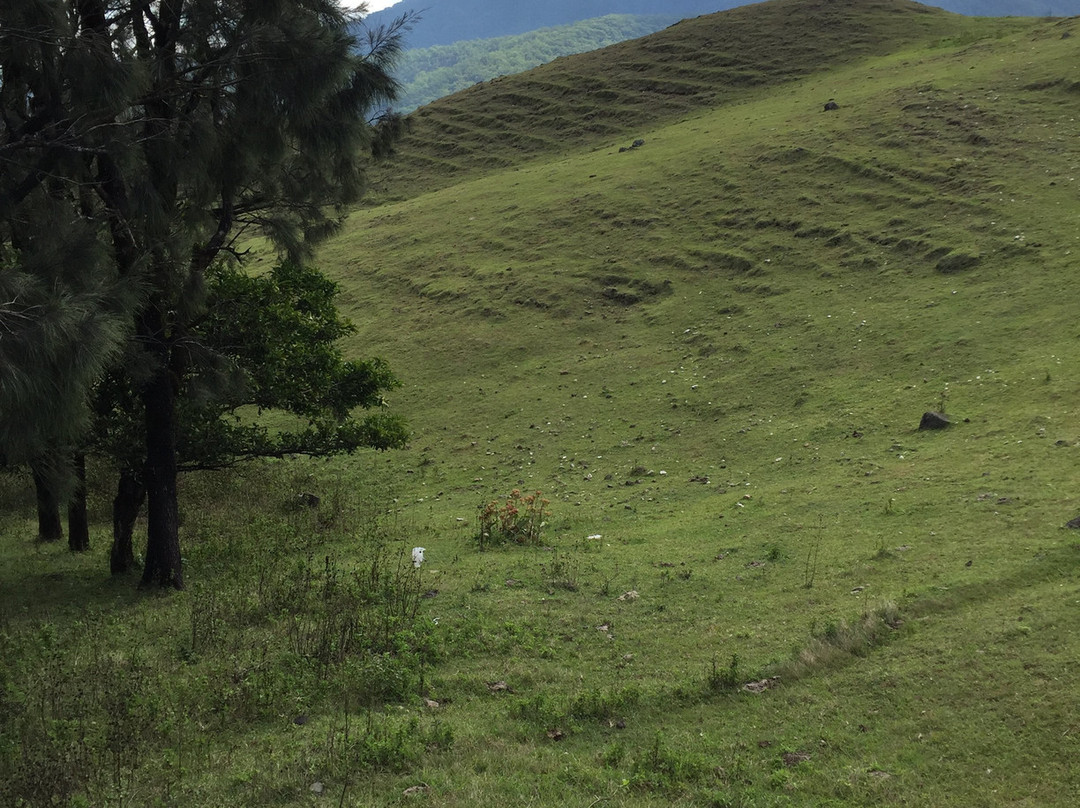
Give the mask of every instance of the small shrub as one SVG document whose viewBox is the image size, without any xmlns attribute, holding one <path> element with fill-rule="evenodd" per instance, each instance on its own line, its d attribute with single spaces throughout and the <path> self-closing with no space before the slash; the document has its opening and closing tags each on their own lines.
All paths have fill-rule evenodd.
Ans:
<svg viewBox="0 0 1080 808">
<path fill-rule="evenodd" d="M 620 741 L 616 741 L 606 746 L 602 751 L 600 755 L 601 764 L 608 768 L 618 768 L 626 756 L 627 752 L 625 744 Z"/>
<path fill-rule="evenodd" d="M 879 606 L 865 611 L 857 621 L 830 621 L 819 631 L 813 631 L 810 642 L 796 650 L 792 660 L 779 666 L 776 672 L 786 680 L 794 680 L 812 671 L 843 663 L 851 658 L 864 656 L 874 648 L 887 642 L 895 629 L 899 628 L 903 621 L 895 603 L 885 602 Z"/>
<path fill-rule="evenodd" d="M 522 697 L 511 703 L 510 714 L 515 718 L 531 723 L 540 728 L 563 727 L 570 731 L 578 722 L 598 721 L 610 723 L 624 715 L 627 711 L 640 703 L 642 699 L 641 691 L 634 685 L 614 689 L 589 689 L 570 698 L 563 696 L 553 696 L 545 692 L 540 692 L 528 697 Z"/>
<path fill-rule="evenodd" d="M 565 556 L 560 556 L 557 547 L 550 562 L 540 565 L 551 591 L 557 588 L 569 591 L 577 591 L 578 587 L 576 567 L 571 558 L 569 562 Z"/>
<path fill-rule="evenodd" d="M 729 664 L 726 669 L 719 667 L 715 655 L 711 661 L 711 665 L 706 678 L 708 690 L 715 692 L 737 689 L 741 683 L 741 675 L 739 669 L 739 658 L 737 654 L 732 654 Z"/>
<path fill-rule="evenodd" d="M 478 542 L 482 550 L 491 545 L 500 545 L 509 543 L 524 544 L 539 544 L 542 529 L 545 525 L 545 509 L 550 500 L 543 498 L 540 491 L 524 496 L 519 489 L 514 489 L 504 503 L 494 499 L 480 508 Z"/>
<path fill-rule="evenodd" d="M 657 732 L 651 747 L 633 759 L 629 784 L 640 790 L 656 790 L 660 791 L 677 790 L 683 788 L 689 783 L 700 781 L 705 773 L 706 768 L 702 761 L 695 756 L 669 747 L 664 741 L 661 733 Z"/>
<path fill-rule="evenodd" d="M 532 696 L 517 699 L 512 705 L 510 711 L 515 718 L 546 728 L 567 720 L 566 706 L 557 704 L 547 693 L 539 692 Z"/>
<path fill-rule="evenodd" d="M 348 782 L 356 773 L 376 771 L 403 772 L 415 767 L 426 751 L 447 750 L 453 745 L 453 734 L 449 727 L 439 721 L 429 724 L 412 715 L 405 722 L 384 714 L 367 711 L 361 716 L 367 719 L 360 727 L 351 727 L 347 717 L 341 725 L 332 728 L 323 744 L 326 762 L 326 775 Z"/>
<path fill-rule="evenodd" d="M 579 694 L 571 700 L 568 709 L 569 715 L 578 720 L 591 720 L 608 721 L 618 717 L 628 709 L 637 705 L 641 699 L 641 691 L 633 685 L 617 689 L 591 689 Z"/>
</svg>

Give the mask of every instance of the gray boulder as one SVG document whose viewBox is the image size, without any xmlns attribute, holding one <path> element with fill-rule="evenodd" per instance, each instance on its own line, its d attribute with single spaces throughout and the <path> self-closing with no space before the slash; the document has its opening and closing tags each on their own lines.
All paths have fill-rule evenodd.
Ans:
<svg viewBox="0 0 1080 808">
<path fill-rule="evenodd" d="M 919 430 L 943 429 L 951 425 L 951 420 L 945 413 L 933 411 L 928 411 L 923 414 L 919 426 Z"/>
</svg>

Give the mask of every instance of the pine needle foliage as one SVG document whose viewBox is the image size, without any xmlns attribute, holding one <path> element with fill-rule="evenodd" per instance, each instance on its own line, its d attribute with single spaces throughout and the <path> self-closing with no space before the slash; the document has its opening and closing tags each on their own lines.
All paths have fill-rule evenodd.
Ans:
<svg viewBox="0 0 1080 808">
<path fill-rule="evenodd" d="M 4 308 L 5 328 L 20 316 L 42 317 L 37 332 L 25 321 L 20 328 L 22 349 L 10 355 L 11 380 L 4 395 L 35 421 L 41 444 L 63 444 L 82 431 L 89 388 L 117 356 L 121 334 L 112 324 L 113 308 L 97 306 L 105 283 L 113 280 L 141 293 L 107 298 L 127 302 L 115 313 L 134 336 L 125 365 L 145 411 L 145 468 L 149 498 L 149 543 L 144 581 L 182 587 L 176 505 L 177 378 L 184 375 L 192 322 L 205 308 L 206 271 L 225 255 L 239 255 L 238 244 L 259 234 L 292 260 L 310 255 L 311 245 L 337 230 L 339 214 L 362 193 L 365 158 L 381 139 L 370 114 L 393 100 L 398 88 L 390 73 L 407 19 L 369 33 L 363 46 L 352 33 L 353 15 L 331 0 L 17 0 L 0 10 L 0 156 L 5 168 L 0 186 L 0 223 L 5 224 L 6 263 L 32 267 L 37 243 L 18 226 L 30 220 L 40 233 L 65 232 L 59 248 L 72 279 L 53 288 L 58 306 L 80 300 L 95 313 L 86 319 L 74 305 L 61 320 L 48 320 L 48 309 Z M 64 398 L 64 411 L 34 416 L 34 401 Z M 87 266 L 77 261 L 76 244 L 97 249 L 101 260 Z M 42 356 L 75 356 L 52 367 Z M 25 283 L 48 276 L 30 268 Z M 79 334 L 76 325 L 100 326 Z M 80 350 L 65 351 L 74 338 Z"/>
</svg>

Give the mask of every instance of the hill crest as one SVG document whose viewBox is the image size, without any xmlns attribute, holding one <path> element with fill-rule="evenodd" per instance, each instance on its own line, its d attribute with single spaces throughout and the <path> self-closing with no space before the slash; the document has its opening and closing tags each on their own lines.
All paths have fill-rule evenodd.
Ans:
<svg viewBox="0 0 1080 808">
<path fill-rule="evenodd" d="M 526 72 L 484 82 L 421 108 L 408 117 L 409 132 L 389 166 L 376 166 L 371 176 L 375 199 L 401 198 L 479 173 L 506 168 L 545 154 L 556 155 L 607 143 L 698 110 L 734 103 L 764 89 L 921 42 L 945 40 L 953 33 L 983 30 L 992 37 L 1016 23 L 998 19 L 974 20 L 906 0 L 773 0 L 683 21 L 651 35 L 587 53 L 564 57 Z"/>
<path fill-rule="evenodd" d="M 402 0 L 393 6 L 368 15 L 365 22 L 374 26 L 387 24 L 403 13 L 421 13 L 422 19 L 407 39 L 407 47 L 420 48 L 468 40 L 524 33 L 539 28 L 564 24 L 609 14 L 668 14 L 687 17 L 709 14 L 747 4 L 744 0 L 665 0 L 662 4 L 652 0 L 549 0 L 543 3 L 509 3 L 498 0 L 441 0 L 433 4 L 431 0 Z M 933 5 L 948 11 L 968 15 L 995 16 L 1069 16 L 1080 14 L 1080 0 L 941 0 Z"/>
</svg>

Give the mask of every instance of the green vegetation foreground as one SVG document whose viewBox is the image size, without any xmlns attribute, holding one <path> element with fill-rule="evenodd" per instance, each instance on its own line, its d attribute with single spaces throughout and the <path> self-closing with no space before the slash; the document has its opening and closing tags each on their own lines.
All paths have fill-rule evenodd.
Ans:
<svg viewBox="0 0 1080 808">
<path fill-rule="evenodd" d="M 414 175 L 445 166 L 428 187 L 385 188 L 393 203 L 358 211 L 319 255 L 357 326 L 348 353 L 388 356 L 403 383 L 391 402 L 415 430 L 408 450 L 318 462 L 281 460 L 181 481 L 188 591 L 149 598 L 103 580 L 99 548 L 82 557 L 31 544 L 33 515 L 24 480 L 4 480 L 2 587 L 4 795 L 30 804 L 391 805 L 420 801 L 440 805 L 1072 805 L 1080 782 L 1076 753 L 1077 534 L 1063 526 L 1076 515 L 1077 376 L 1069 361 L 1076 337 L 1070 284 L 1077 246 L 1075 149 L 1077 21 L 965 20 L 907 3 L 829 3 L 854 29 L 830 25 L 834 42 L 866 38 L 867 50 L 809 62 L 775 49 L 788 78 L 628 126 L 563 149 L 519 150 L 526 132 L 495 133 L 480 87 L 457 98 L 453 137 L 463 156 L 487 147 L 503 171 L 443 152 Z M 560 107 L 552 65 L 543 73 L 494 83 L 488 91 L 517 88 L 523 108 Z M 757 8 L 810 37 L 820 4 L 787 2 Z M 700 21 L 696 35 L 724 43 L 727 14 Z M 944 410 L 954 424 L 935 432 L 917 430 L 923 411 Z M 108 508 L 96 506 L 92 547 L 107 529 Z M 872 31 L 888 30 L 895 46 L 874 46 Z M 609 108 L 631 108 L 631 95 L 617 94 Z"/>
</svg>

